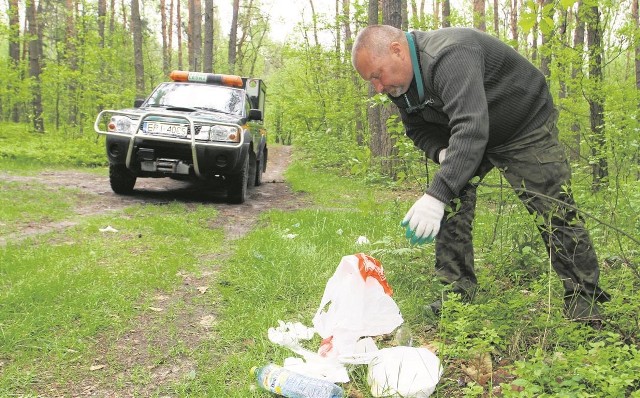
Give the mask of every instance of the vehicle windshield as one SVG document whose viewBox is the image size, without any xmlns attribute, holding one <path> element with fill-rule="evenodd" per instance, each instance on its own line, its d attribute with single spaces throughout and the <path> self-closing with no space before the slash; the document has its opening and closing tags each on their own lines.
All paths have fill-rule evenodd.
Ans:
<svg viewBox="0 0 640 398">
<path fill-rule="evenodd" d="M 228 87 L 194 83 L 183 83 L 167 82 L 158 86 L 147 100 L 144 106 L 157 106 L 204 109 L 223 112 L 236 115 L 242 115 L 244 104 L 244 91 L 237 89 Z"/>
</svg>

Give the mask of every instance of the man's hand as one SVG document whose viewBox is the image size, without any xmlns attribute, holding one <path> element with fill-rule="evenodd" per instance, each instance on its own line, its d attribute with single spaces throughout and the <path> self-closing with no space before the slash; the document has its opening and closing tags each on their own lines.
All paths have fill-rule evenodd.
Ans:
<svg viewBox="0 0 640 398">
<path fill-rule="evenodd" d="M 406 225 L 406 237 L 411 239 L 411 244 L 420 244 L 432 242 L 439 231 L 441 221 L 444 215 L 445 204 L 432 196 L 425 194 L 415 202 L 404 218 L 401 224 L 404 228 Z"/>
<path fill-rule="evenodd" d="M 438 163 L 441 164 L 444 160 L 446 156 L 446 154 L 447 148 L 442 148 L 438 154 Z"/>
</svg>

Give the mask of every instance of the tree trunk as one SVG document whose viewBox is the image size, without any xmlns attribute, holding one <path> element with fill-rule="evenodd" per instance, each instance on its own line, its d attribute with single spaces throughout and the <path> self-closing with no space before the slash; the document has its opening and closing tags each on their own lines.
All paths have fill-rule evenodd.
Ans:
<svg viewBox="0 0 640 398">
<path fill-rule="evenodd" d="M 452 26 L 451 25 L 450 19 L 451 13 L 450 0 L 442 0 L 442 26 L 443 28 Z"/>
<path fill-rule="evenodd" d="M 401 28 L 403 31 L 407 31 L 409 26 L 408 21 L 408 5 L 407 0 L 401 0 Z"/>
<path fill-rule="evenodd" d="M 236 58 L 236 69 L 239 74 L 244 72 L 245 57 L 245 49 L 248 38 L 251 32 L 253 32 L 252 23 L 254 13 L 254 9 L 253 0 L 248 0 L 248 4 L 246 4 L 245 11 L 244 13 L 240 14 L 239 20 L 241 20 L 240 26 L 240 30 L 242 34 L 238 40 L 236 45 L 237 49 Z"/>
<path fill-rule="evenodd" d="M 189 38 L 189 48 L 191 49 L 190 70 L 197 71 L 202 71 L 202 7 L 201 0 L 190 0 L 191 6 L 189 15 L 189 19 L 191 28 Z"/>
<path fill-rule="evenodd" d="M 400 29 L 402 28 L 402 19 L 401 0 L 382 0 L 382 12 L 383 24 L 390 25 Z"/>
<path fill-rule="evenodd" d="M 8 9 L 9 25 L 10 34 L 9 35 L 9 56 L 12 68 L 17 72 L 20 67 L 20 24 L 18 0 L 10 0 Z M 20 121 L 20 117 L 19 108 L 17 102 L 12 101 L 11 108 L 11 120 L 16 123 Z M 18 98 L 17 91 L 16 93 L 17 88 L 10 80 L 8 90 L 16 94 L 14 98 Z M 0 108 L 3 106 L 0 103 Z"/>
<path fill-rule="evenodd" d="M 485 0 L 473 0 L 473 25 L 475 28 L 484 32 L 486 31 L 486 17 L 485 4 Z"/>
<path fill-rule="evenodd" d="M 115 4 L 115 0 L 111 0 L 110 3 L 110 9 L 109 28 L 109 32 L 110 36 L 114 33 L 115 27 L 115 19 L 116 13 Z"/>
<path fill-rule="evenodd" d="M 71 71 L 77 71 L 78 69 L 76 42 L 77 38 L 77 33 L 75 27 L 75 15 L 76 5 L 74 0 L 66 0 L 66 21 L 65 40 L 66 46 L 63 54 L 64 58 L 67 62 L 68 66 Z M 78 99 L 76 98 L 77 86 L 75 79 L 71 79 L 68 84 L 68 98 L 69 110 L 67 121 L 72 128 L 75 128 L 77 124 L 78 104 Z"/>
<path fill-rule="evenodd" d="M 171 34 L 171 30 L 167 23 L 167 19 L 166 0 L 160 0 L 159 11 L 160 11 L 161 23 L 162 49 L 162 55 L 163 75 L 168 76 L 170 71 L 169 56 L 168 54 L 169 50 L 169 46 L 168 41 Z"/>
<path fill-rule="evenodd" d="M 499 18 L 499 9 L 500 5 L 498 0 L 494 0 L 493 5 L 493 24 L 494 32 L 495 36 L 499 38 L 500 37 L 499 30 L 500 23 Z"/>
<path fill-rule="evenodd" d="M 203 71 L 211 74 L 214 70 L 214 7 L 213 0 L 205 0 L 204 29 L 203 67 Z"/>
<path fill-rule="evenodd" d="M 181 4 L 181 0 L 176 0 L 176 21 L 177 25 L 176 30 L 177 30 L 178 60 L 178 69 L 183 70 L 183 42 L 182 40 L 183 36 L 182 21 Z"/>
<path fill-rule="evenodd" d="M 29 35 L 29 74 L 32 81 L 32 118 L 34 131 L 38 133 L 45 133 L 44 124 L 42 116 L 43 112 L 40 77 L 42 68 L 41 62 L 43 53 L 42 28 L 40 17 L 40 12 L 42 9 L 42 0 L 36 9 L 35 2 L 31 1 L 27 5 L 25 16 L 25 22 L 27 25 L 27 31 Z"/>
<path fill-rule="evenodd" d="M 540 69 L 549 82 L 551 75 L 550 67 L 551 59 L 551 51 L 545 48 L 549 45 L 549 43 L 554 34 L 554 30 L 550 30 L 550 32 L 546 34 L 545 30 L 541 30 L 541 46 L 544 50 L 540 56 Z M 553 22 L 554 20 L 554 13 L 555 9 L 552 5 L 552 0 L 539 0 L 541 9 L 541 16 L 546 20 Z"/>
<path fill-rule="evenodd" d="M 133 36 L 134 56 L 134 64 L 136 87 L 136 94 L 139 96 L 145 96 L 146 94 L 144 76 L 143 47 L 142 24 L 138 0 L 131 0 L 131 27 Z"/>
<path fill-rule="evenodd" d="M 511 41 L 512 39 L 514 49 L 518 50 L 518 42 L 519 44 L 518 35 L 518 7 L 517 0 L 512 0 L 511 3 L 510 24 L 511 36 Z"/>
<path fill-rule="evenodd" d="M 335 0 L 335 38 L 336 36 L 335 45 L 335 52 L 337 57 L 340 58 L 341 52 L 341 43 L 342 33 L 341 31 L 342 27 L 340 21 L 341 9 L 340 0 Z"/>
<path fill-rule="evenodd" d="M 127 31 L 128 27 L 127 18 L 126 8 L 126 4 L 125 0 L 122 0 L 121 2 L 122 14 L 122 27 L 123 31 Z"/>
<path fill-rule="evenodd" d="M 174 1 L 172 0 L 170 2 L 169 9 L 168 14 L 169 12 L 169 19 L 167 31 L 167 42 L 168 40 L 167 49 L 167 58 L 168 70 L 172 69 L 173 40 L 174 24 L 174 15 L 173 11 L 174 7 Z M 178 29 L 175 31 L 180 32 L 180 30 Z"/>
<path fill-rule="evenodd" d="M 313 31 L 315 44 L 316 47 L 319 47 L 320 43 L 319 42 L 318 32 L 317 21 L 317 16 L 316 14 L 314 5 L 313 0 L 309 0 L 310 8 L 311 6 Z"/>
<path fill-rule="evenodd" d="M 381 109 L 380 106 L 371 106 L 367 108 L 367 115 L 370 137 L 369 147 L 373 158 L 376 154 L 373 149 L 382 146 L 377 142 L 382 133 L 382 124 L 380 118 Z M 370 0 L 368 4 L 368 25 L 377 25 L 379 22 L 379 2 L 375 0 Z M 373 85 L 369 84 L 368 87 L 368 97 L 370 98 L 376 95 L 375 89 Z"/>
<path fill-rule="evenodd" d="M 105 26 L 107 14 L 107 9 L 106 0 L 98 0 L 98 33 L 101 40 L 100 45 L 101 48 L 104 48 L 105 42 Z"/>
<path fill-rule="evenodd" d="M 590 119 L 591 131 L 594 137 L 594 141 L 591 146 L 591 153 L 594 160 L 592 163 L 592 187 L 594 191 L 598 191 L 606 184 L 606 180 L 608 176 L 608 166 L 606 156 L 606 145 L 603 96 L 600 92 L 602 86 L 603 76 L 603 62 L 602 55 L 603 51 L 602 40 L 602 31 L 599 8 L 595 5 L 590 7 L 587 20 L 587 43 L 589 51 L 589 79 L 593 82 L 594 92 L 589 96 Z"/>
<path fill-rule="evenodd" d="M 342 0 L 344 33 L 345 53 L 345 58 L 350 59 L 352 51 L 352 34 L 350 24 L 350 0 Z M 355 138 L 358 146 L 362 146 L 364 143 L 364 129 L 365 127 L 362 120 L 363 116 L 363 102 L 359 100 L 354 103 L 355 134 Z M 360 94 L 361 81 L 355 70 L 350 68 L 351 77 L 353 86 L 356 87 L 356 92 Z"/>
<path fill-rule="evenodd" d="M 397 177 L 396 162 L 397 148 L 395 148 L 395 141 L 389 134 L 386 123 L 390 117 L 398 112 L 396 107 L 390 105 L 382 107 L 380 111 L 380 127 L 375 138 L 372 134 L 371 140 L 372 142 L 371 152 L 373 156 L 381 161 L 381 170 L 383 174 L 388 176 L 393 179 Z M 402 19 L 401 0 L 382 0 L 382 19 L 383 24 L 390 25 L 398 28 L 402 28 Z"/>
<path fill-rule="evenodd" d="M 577 56 L 572 64 L 571 79 L 572 81 L 576 81 L 579 73 L 582 73 L 583 65 L 583 57 L 582 57 L 585 41 L 585 24 L 582 15 L 582 10 L 583 8 L 582 1 L 579 1 L 577 7 L 575 15 L 575 27 L 573 41 L 573 48 L 579 56 Z M 574 138 L 571 160 L 578 161 L 581 157 L 581 128 L 576 116 L 575 116 L 571 126 L 572 134 Z M 568 94 L 570 98 L 574 98 L 576 94 L 573 89 L 569 89 Z"/>
<path fill-rule="evenodd" d="M 637 37 L 637 33 L 636 33 L 636 37 L 634 49 L 635 60 L 634 64 L 635 68 L 635 78 L 636 94 L 640 93 L 640 42 Z M 634 31 L 637 32 L 640 27 L 639 14 L 639 4 L 638 0 L 632 0 L 632 12 Z M 637 149 L 635 156 L 635 163 L 640 166 L 640 153 Z M 636 175 L 636 179 L 640 181 L 640 167 Z M 636 102 L 636 108 L 640 110 L 640 102 Z"/>
<path fill-rule="evenodd" d="M 194 44 L 193 35 L 193 14 L 194 0 L 187 0 L 187 9 L 188 13 L 187 18 L 187 53 L 188 51 L 187 60 L 188 68 L 190 68 L 193 60 L 193 42 Z"/>
<path fill-rule="evenodd" d="M 234 74 L 235 70 L 237 51 L 237 38 L 238 22 L 239 4 L 240 0 L 233 0 L 233 4 L 231 25 L 229 39 L 228 57 L 229 73 Z"/>
<path fill-rule="evenodd" d="M 441 11 L 441 0 L 437 0 L 433 2 L 433 17 L 434 21 L 432 26 L 436 27 L 441 26 L 441 16 L 442 18 Z M 422 24 L 423 19 L 422 19 L 424 14 L 422 12 L 421 14 L 421 18 L 420 20 Z"/>
</svg>

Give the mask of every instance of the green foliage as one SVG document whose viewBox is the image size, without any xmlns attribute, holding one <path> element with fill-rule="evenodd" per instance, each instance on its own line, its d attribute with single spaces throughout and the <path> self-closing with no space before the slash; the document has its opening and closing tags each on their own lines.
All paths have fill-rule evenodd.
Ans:
<svg viewBox="0 0 640 398">
<path fill-rule="evenodd" d="M 0 164 L 16 163 L 31 167 L 55 166 L 59 167 L 80 166 L 88 166 L 93 167 L 106 165 L 107 161 L 104 144 L 104 139 L 101 139 L 93 132 L 78 136 L 72 132 L 55 131 L 44 134 L 32 133 L 24 124 L 17 124 L 1 123 L 0 129 Z"/>
</svg>

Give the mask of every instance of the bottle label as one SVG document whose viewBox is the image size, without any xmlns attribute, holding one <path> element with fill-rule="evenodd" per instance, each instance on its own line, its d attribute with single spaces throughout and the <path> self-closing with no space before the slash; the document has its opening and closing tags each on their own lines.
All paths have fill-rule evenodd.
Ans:
<svg viewBox="0 0 640 398">
<path fill-rule="evenodd" d="M 269 391 L 288 397 L 306 397 L 310 398 L 317 397 L 328 397 L 332 396 L 334 384 L 328 384 L 324 381 L 306 377 L 292 373 L 285 369 L 274 367 L 270 367 L 265 370 L 261 381 L 264 388 Z"/>
</svg>

